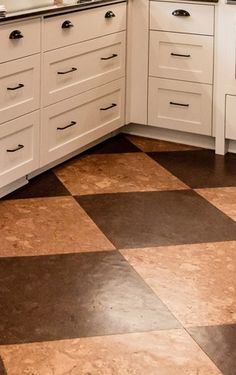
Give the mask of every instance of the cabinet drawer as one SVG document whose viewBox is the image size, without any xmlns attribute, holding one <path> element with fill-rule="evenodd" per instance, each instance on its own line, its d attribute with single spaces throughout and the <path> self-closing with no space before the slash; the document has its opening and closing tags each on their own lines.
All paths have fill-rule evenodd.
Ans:
<svg viewBox="0 0 236 375">
<path fill-rule="evenodd" d="M 185 82 L 155 78 L 149 78 L 149 100 L 148 121 L 149 125 L 157 126 L 159 127 L 206 135 L 211 135 L 211 124 L 212 102 L 212 86 L 204 84 Z"/>
<path fill-rule="evenodd" d="M 53 105 L 44 109 L 42 118 L 41 149 L 41 166 L 58 159 L 62 157 L 116 129 L 124 125 L 124 116 L 125 82 L 123 78 L 105 85 L 59 103 Z"/>
<path fill-rule="evenodd" d="M 16 59 L 33 54 L 40 52 L 40 19 L 35 19 L 33 20 L 27 20 L 6 24 L 1 25 L 0 39 L 1 51 L 5 52 L 0 54 L 0 63 L 11 60 Z"/>
<path fill-rule="evenodd" d="M 190 81 L 206 83 L 212 83 L 213 77 L 213 37 L 209 36 L 205 36 L 173 33 L 152 31 L 150 33 L 150 47 L 149 74 L 152 76 Z"/>
<path fill-rule="evenodd" d="M 6 63 L 0 65 L 0 88 L 1 86 L 0 95 L 0 123 L 5 122 L 24 114 L 35 110 L 39 108 L 40 67 L 40 55 L 35 55 L 26 58 Z"/>
<path fill-rule="evenodd" d="M 45 18 L 43 32 L 43 42 L 44 50 L 51 50 L 71 44 L 73 44 L 101 36 L 125 30 L 126 28 L 126 3 L 121 3 L 119 4 L 113 4 L 108 6 L 96 8 L 88 10 L 55 17 Z M 65 21 L 71 27 L 65 27 Z"/>
<path fill-rule="evenodd" d="M 44 54 L 44 99 L 44 105 L 48 105 L 106 83 L 107 82 L 120 78 L 125 75 L 125 32 L 112 34 L 101 38 L 81 43 L 71 46 L 65 47 L 56 51 L 51 51 Z"/>
<path fill-rule="evenodd" d="M 150 28 L 157 30 L 162 30 L 174 32 L 181 32 L 185 33 L 198 34 L 213 35 L 214 31 L 214 6 L 208 5 L 189 4 L 185 3 L 166 2 L 150 1 Z"/>
<path fill-rule="evenodd" d="M 39 167 L 39 112 L 35 112 L 4 124 L 0 126 L 0 188 L 24 176 Z"/>
<path fill-rule="evenodd" d="M 236 96 L 228 95 L 226 95 L 226 138 L 233 140 L 236 140 Z"/>
</svg>

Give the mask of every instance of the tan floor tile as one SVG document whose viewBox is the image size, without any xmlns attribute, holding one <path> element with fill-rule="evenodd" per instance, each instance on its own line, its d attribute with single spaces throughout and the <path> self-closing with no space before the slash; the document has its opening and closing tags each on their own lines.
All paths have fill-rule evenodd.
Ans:
<svg viewBox="0 0 236 375">
<path fill-rule="evenodd" d="M 236 220 L 236 187 L 227 187 L 223 188 L 216 188 L 200 189 L 196 189 L 196 192 L 200 195 L 206 199 L 212 204 L 234 220 L 235 222 Z"/>
<path fill-rule="evenodd" d="M 3 358 L 8 375 L 127 375 L 220 375 L 221 373 L 205 354 L 184 330 L 175 330 L 171 331 L 167 331 L 131 334 L 89 338 L 44 343 L 26 344 L 16 346 L 0 347 L 0 353 Z"/>
<path fill-rule="evenodd" d="M 146 155 L 141 153 L 131 153 L 128 154 L 91 155 L 68 163 L 56 169 L 55 172 L 57 176 L 70 192 L 74 195 L 81 195 L 101 193 L 130 192 L 135 191 L 171 190 L 182 189 L 187 188 L 183 183 Z"/>
<path fill-rule="evenodd" d="M 4 201 L 0 202 L 0 215 L 1 219 L 0 230 L 0 257 L 37 255 L 59 253 L 66 253 L 84 251 L 93 251 L 114 249 L 114 247 L 92 221 L 80 206 L 76 202 L 72 197 L 57 197 L 53 198 L 44 198 Z"/>
<path fill-rule="evenodd" d="M 222 243 L 199 244 L 161 247 L 157 248 L 134 249 L 120 251 L 146 282 L 156 293 L 181 323 L 186 326 L 214 325 L 236 323 L 236 242 L 220 242 Z"/>
<path fill-rule="evenodd" d="M 158 152 L 179 151 L 184 151 L 197 149 L 197 148 L 193 146 L 176 143 L 171 142 L 148 138 L 131 135 L 126 135 L 127 139 L 129 140 L 135 145 L 143 151 L 146 152 Z"/>
</svg>

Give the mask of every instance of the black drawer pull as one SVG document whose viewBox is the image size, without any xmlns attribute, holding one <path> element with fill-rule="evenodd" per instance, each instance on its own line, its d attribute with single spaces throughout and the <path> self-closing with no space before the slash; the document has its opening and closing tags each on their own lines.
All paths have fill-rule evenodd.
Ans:
<svg viewBox="0 0 236 375">
<path fill-rule="evenodd" d="M 170 105 L 173 105 L 185 107 L 189 107 L 189 104 L 180 103 L 174 102 L 169 102 Z"/>
<path fill-rule="evenodd" d="M 57 127 L 57 130 L 64 130 L 77 124 L 77 122 L 73 121 L 71 121 L 71 123 L 63 127 Z"/>
<path fill-rule="evenodd" d="M 19 89 L 24 87 L 24 84 L 20 84 L 22 83 L 18 84 L 18 86 L 14 87 L 7 87 L 7 90 L 11 90 L 11 91 Z"/>
<path fill-rule="evenodd" d="M 117 106 L 117 104 L 113 103 L 109 106 L 104 108 L 100 108 L 101 111 L 105 111 Z"/>
<path fill-rule="evenodd" d="M 185 57 L 188 58 L 192 56 L 189 54 L 185 54 L 171 53 L 171 56 Z"/>
<path fill-rule="evenodd" d="M 107 57 L 102 57 L 101 60 L 108 60 L 114 58 L 118 56 L 117 54 L 112 54 L 111 56 Z"/>
<path fill-rule="evenodd" d="M 15 152 L 25 147 L 23 146 L 25 145 L 19 144 L 16 148 L 12 149 L 7 149 L 6 151 L 10 153 Z"/>
<path fill-rule="evenodd" d="M 190 13 L 188 11 L 181 9 L 176 9 L 178 10 L 174 10 L 172 13 L 173 16 L 188 17 L 190 16 Z"/>
<path fill-rule="evenodd" d="M 20 39 L 24 37 L 20 30 L 14 30 L 10 33 L 9 38 L 10 39 Z"/>
<path fill-rule="evenodd" d="M 62 24 L 62 29 L 67 29 L 73 27 L 74 27 L 74 26 L 71 21 L 67 20 L 65 20 Z"/>
<path fill-rule="evenodd" d="M 107 11 L 105 15 L 105 18 L 111 18 L 115 17 L 115 15 L 113 11 Z"/>
<path fill-rule="evenodd" d="M 74 67 L 70 69 L 70 70 L 62 72 L 61 71 L 57 72 L 57 74 L 62 75 L 67 74 L 72 72 L 77 71 L 77 68 Z"/>
</svg>

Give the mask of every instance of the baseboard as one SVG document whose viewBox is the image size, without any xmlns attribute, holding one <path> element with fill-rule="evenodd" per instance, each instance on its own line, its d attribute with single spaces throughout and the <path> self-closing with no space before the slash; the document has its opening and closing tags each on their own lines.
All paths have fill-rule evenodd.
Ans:
<svg viewBox="0 0 236 375">
<path fill-rule="evenodd" d="M 16 190 L 17 189 L 27 184 L 28 182 L 28 178 L 27 180 L 26 176 L 21 178 L 20 179 L 13 182 L 1 188 L 0 189 L 0 198 L 4 197 L 4 196 L 9 194 Z"/>
</svg>

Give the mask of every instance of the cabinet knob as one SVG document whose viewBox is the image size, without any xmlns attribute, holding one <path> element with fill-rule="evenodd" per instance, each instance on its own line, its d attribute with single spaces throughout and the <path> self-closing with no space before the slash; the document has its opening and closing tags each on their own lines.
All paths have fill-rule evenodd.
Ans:
<svg viewBox="0 0 236 375">
<path fill-rule="evenodd" d="M 65 20 L 62 24 L 62 29 L 67 29 L 73 27 L 74 27 L 74 26 L 70 20 Z"/>
<path fill-rule="evenodd" d="M 114 12 L 110 10 L 111 11 L 107 11 L 105 15 L 105 18 L 111 18 L 115 17 L 115 16 Z"/>
<path fill-rule="evenodd" d="M 172 13 L 173 16 L 185 17 L 189 17 L 190 15 L 191 14 L 187 11 L 182 9 L 176 9 L 178 10 L 174 10 Z"/>
<path fill-rule="evenodd" d="M 20 39 L 24 37 L 21 32 L 20 30 L 14 30 L 10 33 L 9 38 L 10 39 Z"/>
</svg>

